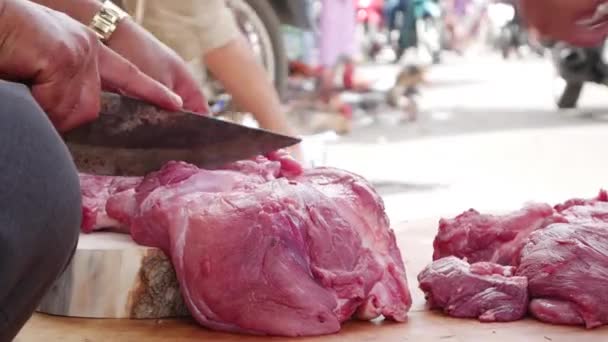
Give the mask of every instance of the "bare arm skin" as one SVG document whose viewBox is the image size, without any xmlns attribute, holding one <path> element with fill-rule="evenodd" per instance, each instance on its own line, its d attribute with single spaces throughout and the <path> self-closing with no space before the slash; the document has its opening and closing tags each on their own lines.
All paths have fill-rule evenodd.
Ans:
<svg viewBox="0 0 608 342">
<path fill-rule="evenodd" d="M 244 110 L 253 114 L 261 127 L 276 132 L 293 136 L 296 132 L 290 127 L 275 88 L 263 67 L 258 62 L 243 38 L 240 37 L 223 46 L 209 51 L 204 57 L 204 63 L 214 75 L 222 84 L 227 91 Z M 299 159 L 299 148 L 290 149 Z"/>
</svg>

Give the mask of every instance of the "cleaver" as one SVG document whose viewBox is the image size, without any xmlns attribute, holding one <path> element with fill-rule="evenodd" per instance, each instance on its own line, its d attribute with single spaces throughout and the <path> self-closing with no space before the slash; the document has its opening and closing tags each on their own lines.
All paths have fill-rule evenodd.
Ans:
<svg viewBox="0 0 608 342">
<path fill-rule="evenodd" d="M 136 99 L 117 94 L 104 92 L 101 97 L 101 110 L 98 118 L 94 121 L 67 132 L 63 137 L 79 171 L 98 175 L 141 176 L 161 168 L 166 162 L 175 160 L 188 162 L 203 168 L 213 169 L 235 161 L 242 160 L 272 152 L 299 143 L 300 139 L 233 123 L 220 119 L 188 112 L 170 112 Z"/>
</svg>

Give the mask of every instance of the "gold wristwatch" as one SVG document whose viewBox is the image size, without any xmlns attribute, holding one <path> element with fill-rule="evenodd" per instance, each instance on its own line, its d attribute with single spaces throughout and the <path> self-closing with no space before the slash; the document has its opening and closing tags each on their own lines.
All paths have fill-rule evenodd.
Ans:
<svg viewBox="0 0 608 342">
<path fill-rule="evenodd" d="M 119 7 L 109 0 L 106 0 L 103 4 L 101 9 L 96 13 L 89 26 L 104 43 L 108 41 L 111 36 L 116 29 L 119 22 L 130 16 Z"/>
</svg>

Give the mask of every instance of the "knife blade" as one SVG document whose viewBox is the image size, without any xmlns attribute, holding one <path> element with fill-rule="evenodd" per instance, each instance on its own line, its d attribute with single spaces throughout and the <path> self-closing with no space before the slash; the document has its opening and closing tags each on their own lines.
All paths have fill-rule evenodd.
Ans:
<svg viewBox="0 0 608 342">
<path fill-rule="evenodd" d="M 102 175 L 125 175 L 132 176 L 143 175 L 159 169 L 168 161 L 177 160 L 188 162 L 204 168 L 216 168 L 231 162 L 246 159 L 297 144 L 300 139 L 242 125 L 215 118 L 184 111 L 180 112 L 170 112 L 136 99 L 112 93 L 102 93 L 100 115 L 96 120 L 66 133 L 63 137 L 79 170 L 84 172 Z"/>
</svg>

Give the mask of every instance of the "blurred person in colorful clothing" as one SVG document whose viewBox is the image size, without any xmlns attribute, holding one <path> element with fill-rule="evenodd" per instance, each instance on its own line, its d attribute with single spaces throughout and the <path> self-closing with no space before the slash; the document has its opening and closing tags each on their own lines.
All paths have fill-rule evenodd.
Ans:
<svg viewBox="0 0 608 342">
<path fill-rule="evenodd" d="M 465 43 L 467 39 L 467 35 L 464 23 L 468 10 L 468 6 L 471 0 L 447 0 L 443 2 L 445 14 L 445 21 L 446 29 L 449 35 L 449 48 L 458 53 L 463 53 Z"/>
<path fill-rule="evenodd" d="M 413 0 L 397 0 L 388 3 L 389 9 L 388 28 L 390 32 L 397 28 L 399 29 L 399 37 L 397 41 L 396 57 L 396 61 L 399 61 L 403 55 L 408 49 L 418 47 L 418 37 L 416 23 L 416 14 L 415 10 L 416 2 Z M 397 19 L 400 14 L 402 19 L 398 26 Z"/>
<path fill-rule="evenodd" d="M 319 21 L 318 43 L 319 53 L 319 65 L 321 68 L 321 75 L 320 90 L 323 97 L 328 100 L 332 90 L 338 87 L 351 88 L 353 83 L 354 63 L 354 58 L 357 51 L 356 38 L 356 8 L 355 1 L 351 0 L 322 0 Z M 337 81 L 338 77 L 337 72 L 340 65 L 344 68 L 341 79 Z"/>
</svg>

